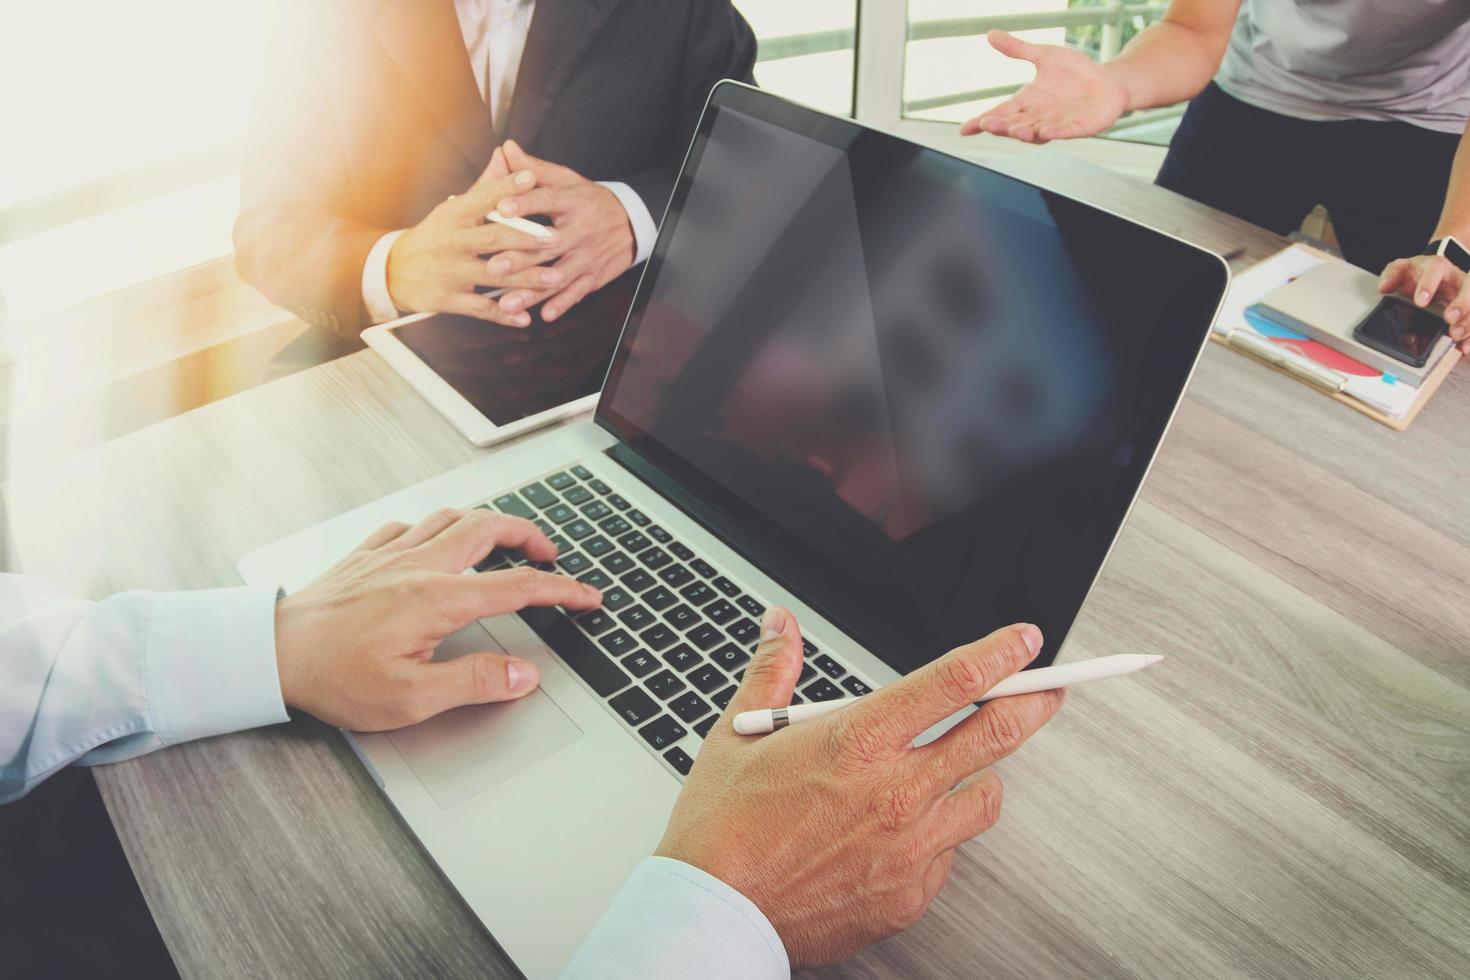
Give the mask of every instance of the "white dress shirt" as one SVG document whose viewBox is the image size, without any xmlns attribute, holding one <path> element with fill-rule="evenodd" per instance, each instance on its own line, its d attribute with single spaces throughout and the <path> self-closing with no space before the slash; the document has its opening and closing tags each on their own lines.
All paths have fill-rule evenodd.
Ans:
<svg viewBox="0 0 1470 980">
<path fill-rule="evenodd" d="M 503 141 L 514 88 L 537 0 L 455 0 L 455 9 L 477 87 L 490 110 L 496 141 Z M 384 234 L 372 247 L 363 266 L 362 285 L 363 303 L 373 323 L 381 323 L 402 315 L 392 302 L 387 283 L 387 258 L 393 243 L 403 229 Z M 618 198 L 629 218 L 635 240 L 635 265 L 648 259 L 658 229 L 647 206 L 631 187 L 619 181 L 598 181 Z"/>
<path fill-rule="evenodd" d="M 76 598 L 36 578 L 0 573 L 0 804 L 16 799 L 65 765 L 111 763 L 184 741 L 288 720 L 279 684 L 275 647 L 275 589 L 250 587 L 178 593 L 125 592 L 95 603 Z M 696 975 L 714 980 L 774 980 L 789 977 L 789 960 L 777 934 L 755 904 L 720 880 L 681 862 L 651 857 L 639 864 L 563 975 L 570 980 L 671 980 Z"/>
</svg>

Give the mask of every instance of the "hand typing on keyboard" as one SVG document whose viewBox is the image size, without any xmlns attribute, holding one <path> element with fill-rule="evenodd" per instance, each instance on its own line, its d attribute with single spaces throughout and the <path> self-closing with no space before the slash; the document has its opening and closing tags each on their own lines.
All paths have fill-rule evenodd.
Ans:
<svg viewBox="0 0 1470 980">
<path fill-rule="evenodd" d="M 913 740 L 932 725 L 971 704 L 1003 678 L 1023 668 L 1041 648 L 1042 636 L 1034 626 L 1010 626 L 954 651 L 841 711 L 761 737 L 735 735 L 730 721 L 738 711 L 788 705 L 802 668 L 802 639 L 791 613 L 772 607 L 763 619 L 759 646 L 736 695 L 709 734 L 684 785 L 657 853 L 699 867 L 740 891 L 760 908 L 782 939 L 794 969 L 835 962 L 916 922 L 946 881 L 958 846 L 988 829 L 999 816 L 1002 783 L 989 766 L 1011 752 L 1052 717 L 1063 699 L 1059 690 L 991 701 L 932 743 L 915 749 Z"/>
<path fill-rule="evenodd" d="M 592 610 L 601 604 L 600 590 L 569 577 L 545 572 L 528 565 L 466 576 L 462 573 L 498 548 L 519 550 L 531 562 L 551 562 L 558 549 L 531 521 L 478 509 L 468 513 L 447 508 L 431 515 L 412 527 L 397 523 L 384 526 L 316 581 L 278 602 L 276 618 L 276 651 L 283 701 L 329 723 L 357 730 L 379 730 L 406 726 L 459 705 L 507 700 L 523 696 L 535 688 L 540 678 L 532 663 L 495 653 L 475 653 L 442 663 L 429 659 L 443 638 L 473 621 L 534 606 L 560 605 L 570 610 Z"/>
</svg>

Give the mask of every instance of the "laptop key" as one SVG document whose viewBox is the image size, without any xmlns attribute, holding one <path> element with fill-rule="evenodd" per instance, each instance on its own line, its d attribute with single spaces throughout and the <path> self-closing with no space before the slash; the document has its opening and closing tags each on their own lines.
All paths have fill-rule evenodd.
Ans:
<svg viewBox="0 0 1470 980">
<path fill-rule="evenodd" d="M 575 576 L 592 568 L 591 561 L 586 556 L 579 552 L 568 552 L 558 556 L 557 563 L 566 573 Z"/>
<path fill-rule="evenodd" d="M 655 588 L 649 590 L 641 595 L 641 600 L 654 611 L 661 611 L 677 601 L 677 597 L 664 586 L 660 585 Z"/>
<path fill-rule="evenodd" d="M 737 670 L 749 661 L 750 657 L 746 652 L 733 644 L 727 643 L 709 654 L 711 661 L 730 672 Z"/>
<path fill-rule="evenodd" d="M 583 465 L 579 464 L 571 468 L 572 473 L 579 479 L 584 480 L 588 480 L 592 479 L 593 475 L 591 471 Z"/>
<path fill-rule="evenodd" d="M 726 626 L 726 632 L 739 643 L 749 646 L 753 646 L 759 634 L 759 628 L 755 622 L 748 618 L 742 618 Z"/>
<path fill-rule="evenodd" d="M 635 554 L 648 548 L 653 542 L 639 531 L 632 531 L 618 539 L 618 543 L 624 550 Z"/>
<path fill-rule="evenodd" d="M 600 590 L 603 590 L 614 584 L 614 580 L 606 573 L 600 569 L 594 569 L 582 575 L 577 576 L 579 581 Z"/>
<path fill-rule="evenodd" d="M 626 511 L 626 517 L 636 525 L 643 526 L 647 526 L 650 522 L 650 518 L 637 509 Z"/>
<path fill-rule="evenodd" d="M 713 626 L 707 623 L 703 623 L 688 632 L 687 637 L 691 642 L 701 650 L 706 651 L 724 641 L 724 635 Z"/>
<path fill-rule="evenodd" d="M 683 561 L 689 561 L 695 557 L 694 552 L 681 542 L 676 542 L 662 541 L 675 556 Z"/>
<path fill-rule="evenodd" d="M 565 535 L 575 541 L 579 541 L 594 533 L 594 529 L 591 524 L 581 519 L 576 519 L 563 526 L 562 530 Z"/>
<path fill-rule="evenodd" d="M 680 589 L 679 594 L 696 607 L 701 606 L 715 597 L 716 593 L 703 582 L 697 580 Z"/>
<path fill-rule="evenodd" d="M 664 753 L 664 758 L 682 775 L 688 775 L 692 767 L 694 760 L 681 748 L 675 746 Z"/>
<path fill-rule="evenodd" d="M 586 519 L 594 521 L 601 521 L 613 512 L 605 503 L 599 500 L 598 499 L 579 508 Z"/>
<path fill-rule="evenodd" d="M 609 703 L 615 713 L 631 726 L 638 726 L 659 714 L 660 709 L 658 703 L 639 687 L 634 686 L 612 698 Z"/>
<path fill-rule="evenodd" d="M 699 614 L 688 605 L 682 603 L 663 613 L 664 619 L 677 629 L 684 632 L 700 622 Z"/>
<path fill-rule="evenodd" d="M 618 511 L 626 511 L 632 506 L 627 500 L 620 495 L 616 494 L 611 494 L 606 497 L 607 502 Z M 597 489 L 595 483 L 593 489 Z"/>
<path fill-rule="evenodd" d="M 623 665 L 632 673 L 634 677 L 641 678 L 659 668 L 659 661 L 647 651 L 639 650 L 622 660 Z"/>
<path fill-rule="evenodd" d="M 617 618 L 628 628 L 636 631 L 641 630 L 655 623 L 655 617 L 643 605 L 634 605 L 618 613 Z"/>
<path fill-rule="evenodd" d="M 859 697 L 871 693 L 871 688 L 861 680 L 855 676 L 851 676 L 842 682 L 842 687 L 855 697 Z"/>
<path fill-rule="evenodd" d="M 662 700 L 666 701 L 681 691 L 685 689 L 686 685 L 684 681 L 668 670 L 663 670 L 649 678 L 644 682 L 650 691 Z"/>
<path fill-rule="evenodd" d="M 716 694 L 712 695 L 711 699 L 721 711 L 727 708 L 737 690 L 736 686 L 732 685 Z"/>
<path fill-rule="evenodd" d="M 602 558 L 602 562 L 605 568 L 614 574 L 620 575 L 633 566 L 633 560 L 623 553 L 618 551 L 611 551 Z M 591 553 L 592 549 L 584 545 L 585 549 Z"/>
<path fill-rule="evenodd" d="M 603 590 L 603 608 L 613 612 L 620 609 L 634 601 L 632 596 L 628 592 L 616 586 Z"/>
<path fill-rule="evenodd" d="M 741 594 L 741 589 L 727 577 L 721 576 L 715 578 L 713 584 L 718 589 L 728 597 L 733 599 Z"/>
<path fill-rule="evenodd" d="M 615 513 L 599 522 L 599 526 L 608 536 L 618 537 L 632 530 L 632 525 Z"/>
<path fill-rule="evenodd" d="M 577 517 L 577 512 L 572 508 L 566 504 L 558 503 L 551 507 L 546 509 L 544 513 L 547 519 L 558 525 L 564 524 L 572 520 Z"/>
<path fill-rule="evenodd" d="M 651 525 L 646 528 L 646 531 L 653 539 L 662 544 L 669 544 L 672 540 L 672 535 L 660 526 L 656 525 Z"/>
<path fill-rule="evenodd" d="M 556 533 L 556 528 L 549 522 L 543 519 L 539 518 L 534 522 L 538 530 L 549 537 Z"/>
<path fill-rule="evenodd" d="M 659 577 L 670 586 L 679 587 L 693 580 L 693 574 L 687 570 L 684 566 L 675 564 L 669 566 L 659 573 Z"/>
<path fill-rule="evenodd" d="M 558 503 L 558 497 L 539 481 L 522 488 L 519 493 L 536 508 L 544 510 Z"/>
<path fill-rule="evenodd" d="M 717 624 L 722 625 L 739 616 L 740 612 L 726 600 L 721 598 L 703 608 L 704 614 Z"/>
<path fill-rule="evenodd" d="M 474 566 L 477 571 L 484 572 L 509 566 L 513 558 L 505 549 L 494 548 L 487 556 Z"/>
<path fill-rule="evenodd" d="M 600 479 L 591 479 L 589 484 L 595 492 L 601 495 L 606 495 L 610 493 L 611 489 L 605 482 Z"/>
<path fill-rule="evenodd" d="M 656 750 L 662 750 L 672 745 L 687 734 L 687 730 L 673 718 L 667 715 L 662 715 L 639 730 L 639 734 Z"/>
<path fill-rule="evenodd" d="M 598 609 L 582 614 L 576 618 L 577 623 L 589 634 L 596 636 L 616 626 L 615 620 L 602 610 Z"/>
<path fill-rule="evenodd" d="M 716 569 L 706 561 L 700 558 L 694 558 L 689 561 L 690 568 L 703 578 L 709 579 L 716 575 Z"/>
<path fill-rule="evenodd" d="M 640 634 L 640 638 L 647 647 L 656 652 L 663 650 L 679 639 L 676 634 L 664 624 L 659 623 L 644 631 Z"/>
<path fill-rule="evenodd" d="M 702 657 L 687 643 L 682 642 L 663 654 L 663 660 L 675 669 L 681 672 L 686 672 L 691 668 L 702 661 Z"/>
<path fill-rule="evenodd" d="M 805 699 L 802 698 L 800 694 L 793 693 L 790 702 L 791 705 L 795 705 L 805 703 Z"/>
<path fill-rule="evenodd" d="M 693 730 L 701 739 L 706 738 L 719 718 L 719 714 L 711 714 L 706 718 L 693 726 Z"/>
<path fill-rule="evenodd" d="M 656 546 L 638 555 L 639 560 L 648 568 L 656 571 L 669 563 L 673 559 L 661 548 Z"/>
<path fill-rule="evenodd" d="M 727 683 L 727 677 L 712 665 L 706 663 L 696 668 L 687 675 L 689 682 L 699 691 L 708 694 Z"/>
<path fill-rule="evenodd" d="M 813 678 L 817 676 L 817 672 L 810 664 L 803 662 L 797 685 L 804 685 Z"/>
<path fill-rule="evenodd" d="M 762 616 L 765 610 L 764 605 L 749 595 L 740 595 L 735 600 L 737 604 L 751 616 L 758 618 Z"/>
<path fill-rule="evenodd" d="M 546 484 L 558 491 L 563 490 L 573 485 L 575 482 L 574 478 L 568 473 L 563 471 L 554 474 L 546 478 Z"/>
<path fill-rule="evenodd" d="M 819 653 L 819 648 L 808 639 L 804 637 L 802 641 L 803 651 L 803 656 L 808 658 L 813 657 Z"/>
<path fill-rule="evenodd" d="M 535 631 L 539 637 L 601 697 L 606 697 L 628 685 L 630 680 L 626 673 L 597 648 L 595 644 L 576 628 L 570 620 L 553 607 L 528 607 L 519 613 L 523 621 Z"/>
<path fill-rule="evenodd" d="M 601 637 L 598 641 L 602 647 L 615 657 L 620 657 L 634 650 L 637 646 L 636 640 L 624 630 L 618 629 Z"/>
<path fill-rule="evenodd" d="M 830 656 L 826 654 L 821 654 L 812 661 L 815 665 L 830 677 L 834 679 L 842 677 L 846 672 L 844 668 Z"/>
<path fill-rule="evenodd" d="M 809 701 L 825 701 L 839 699 L 844 697 L 843 691 L 823 676 L 801 690 L 803 694 Z"/>
<path fill-rule="evenodd" d="M 703 717 L 711 711 L 710 706 L 693 691 L 688 691 L 671 701 L 668 706 L 673 713 L 686 723 L 692 723 Z"/>
<path fill-rule="evenodd" d="M 535 518 L 535 513 L 517 494 L 506 494 L 496 498 L 492 501 L 495 508 L 503 513 L 530 520 Z"/>
<path fill-rule="evenodd" d="M 657 580 L 644 569 L 635 567 L 621 576 L 622 582 L 626 587 L 635 592 L 642 592 L 657 584 Z"/>
<path fill-rule="evenodd" d="M 592 491 L 585 487 L 578 485 L 567 489 L 563 494 L 563 498 L 569 503 L 575 506 L 581 505 L 593 499 Z"/>
</svg>

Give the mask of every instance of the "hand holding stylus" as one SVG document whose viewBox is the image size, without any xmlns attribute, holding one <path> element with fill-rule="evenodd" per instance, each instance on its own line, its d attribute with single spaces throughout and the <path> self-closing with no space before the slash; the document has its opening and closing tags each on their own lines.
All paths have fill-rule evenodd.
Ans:
<svg viewBox="0 0 1470 980">
<path fill-rule="evenodd" d="M 1009 677 L 997 684 L 977 700 L 981 701 L 1067 687 L 1079 683 L 1119 676 L 1137 671 L 1163 659 L 1160 655 L 1123 654 L 1026 671 Z M 740 712 L 733 720 L 734 732 L 744 735 L 766 734 L 797 723 L 820 717 L 856 702 L 859 698 L 847 698 L 783 707 Z"/>
</svg>

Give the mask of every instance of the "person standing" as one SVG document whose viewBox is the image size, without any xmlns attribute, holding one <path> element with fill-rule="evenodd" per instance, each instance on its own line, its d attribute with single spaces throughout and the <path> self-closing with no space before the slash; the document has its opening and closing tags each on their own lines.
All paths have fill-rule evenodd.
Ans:
<svg viewBox="0 0 1470 980">
<path fill-rule="evenodd" d="M 1470 1 L 1453 0 L 1172 0 L 1162 20 L 1138 34 L 1118 57 L 1102 65 L 1064 47 L 1032 44 L 994 30 L 989 42 L 1003 54 L 1035 64 L 1037 77 L 1008 100 L 961 125 L 962 134 L 991 133 L 1034 143 L 1097 135 L 1127 112 L 1191 99 L 1157 178 L 1158 184 L 1284 235 L 1319 204 L 1327 207 L 1346 259 L 1381 276 L 1380 290 L 1406 294 L 1421 308 L 1440 301 L 1453 338 L 1470 353 L 1470 106 Z"/>
</svg>

